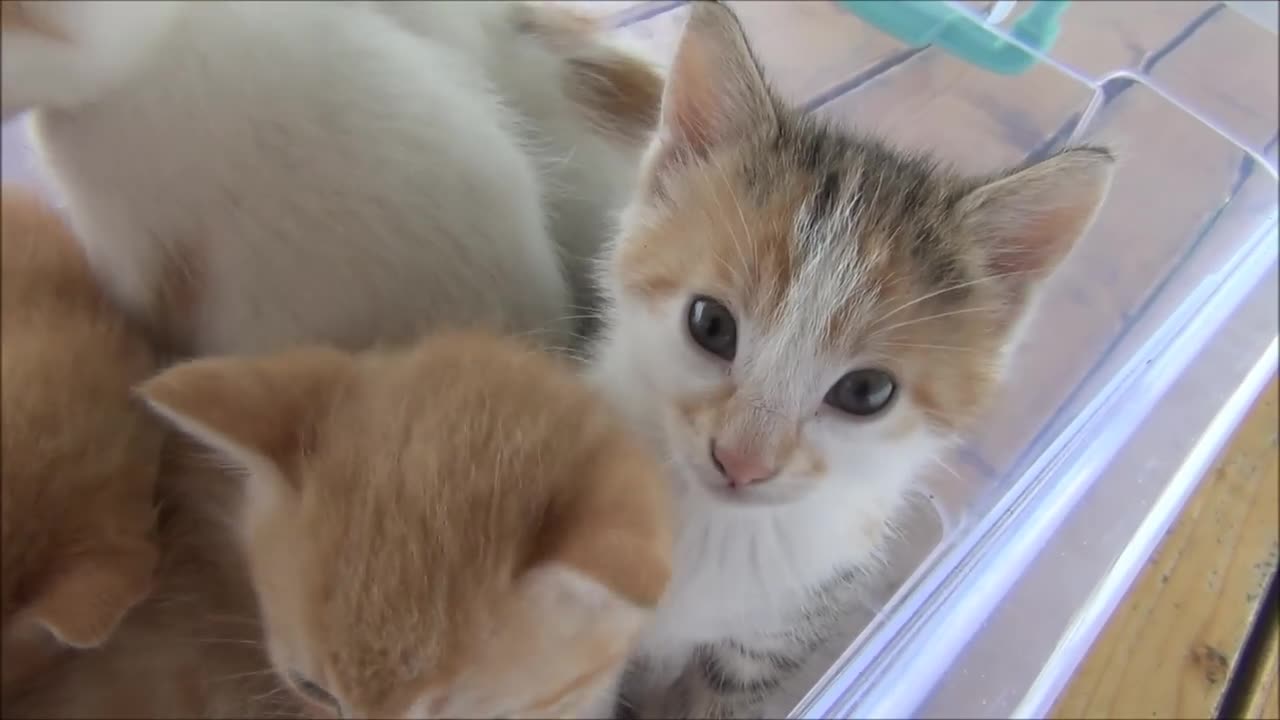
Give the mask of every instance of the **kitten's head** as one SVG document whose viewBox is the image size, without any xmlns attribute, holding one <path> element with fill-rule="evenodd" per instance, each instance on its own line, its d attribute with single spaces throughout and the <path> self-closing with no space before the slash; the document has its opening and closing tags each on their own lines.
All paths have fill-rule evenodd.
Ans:
<svg viewBox="0 0 1280 720">
<path fill-rule="evenodd" d="M 1108 189 L 1113 158 L 1104 150 L 1082 147 L 990 178 L 961 177 L 922 157 L 905 155 L 880 143 L 824 124 L 782 103 L 770 89 L 733 13 L 720 3 L 695 2 L 665 89 L 660 125 L 643 170 L 643 189 L 624 219 L 624 230 L 603 271 L 613 304 L 608 350 L 634 371 L 628 388 L 636 403 L 652 406 L 680 474 L 728 503 L 787 503 L 820 486 L 908 478 L 976 415 L 999 379 L 1004 357 L 1038 288 L 1089 226 Z"/>
<path fill-rule="evenodd" d="M 315 348 L 256 358 L 200 360 L 175 367 L 145 385 L 142 392 L 162 415 L 245 471 L 245 496 L 240 531 L 264 619 L 268 649 L 279 673 L 319 710 L 355 717 L 574 717 L 606 712 L 627 654 L 668 580 L 670 553 L 667 504 L 658 467 L 632 443 L 600 403 L 559 362 L 508 341 L 472 335 L 442 335 L 404 353 L 353 356 Z"/>
<path fill-rule="evenodd" d="M 149 593 L 157 554 L 151 536 L 154 521 L 153 500 L 163 429 L 131 395 L 131 386 L 153 370 L 153 357 L 144 336 L 130 328 L 98 288 L 72 235 L 54 210 L 25 189 L 5 185 L 0 206 L 0 292 L 0 385 L 0 567 L 0 640 L 3 693 L 7 697 L 70 648 L 96 647 L 108 640 L 123 617 Z"/>
</svg>

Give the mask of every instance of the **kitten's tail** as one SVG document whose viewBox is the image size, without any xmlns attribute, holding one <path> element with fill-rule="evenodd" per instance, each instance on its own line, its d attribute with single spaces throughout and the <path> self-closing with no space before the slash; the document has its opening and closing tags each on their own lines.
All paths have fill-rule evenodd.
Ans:
<svg viewBox="0 0 1280 720">
<path fill-rule="evenodd" d="M 125 0 L 1 0 L 0 5 L 0 107 L 5 120 L 24 110 L 41 107 L 66 108 L 90 102 L 126 78 L 164 35 L 182 4 L 173 0 L 148 0 L 144 2 L 129 2 Z"/>
</svg>

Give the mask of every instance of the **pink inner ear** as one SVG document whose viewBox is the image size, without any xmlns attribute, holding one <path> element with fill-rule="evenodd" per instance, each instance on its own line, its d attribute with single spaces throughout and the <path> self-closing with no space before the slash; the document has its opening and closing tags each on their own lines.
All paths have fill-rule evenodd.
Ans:
<svg viewBox="0 0 1280 720">
<path fill-rule="evenodd" d="M 1026 273 L 1032 275 L 1047 274 L 1072 246 L 1072 240 L 1080 231 L 1079 213 L 1072 208 L 1060 208 L 1038 213 L 1011 224 L 1007 238 L 995 247 L 990 263 L 992 273 Z"/>
<path fill-rule="evenodd" d="M 715 124 L 719 113 L 714 106 L 718 103 L 717 90 L 710 81 L 703 50 L 693 41 L 681 47 L 678 61 L 678 77 L 673 75 L 669 93 L 664 105 L 664 125 L 671 141 L 677 145 L 676 152 L 700 155 L 707 151 L 717 134 Z"/>
<path fill-rule="evenodd" d="M 988 269 L 993 273 L 1022 273 L 1019 284 L 1044 278 L 1056 268 L 1090 227 L 1108 191 L 1113 161 L 1109 155 L 1092 150 L 1071 150 L 977 189 L 966 198 L 962 210 L 974 239 L 988 249 Z"/>
</svg>

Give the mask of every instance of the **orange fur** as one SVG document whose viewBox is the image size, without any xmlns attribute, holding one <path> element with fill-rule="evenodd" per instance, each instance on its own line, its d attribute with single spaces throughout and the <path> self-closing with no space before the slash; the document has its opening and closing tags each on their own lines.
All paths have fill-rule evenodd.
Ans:
<svg viewBox="0 0 1280 720">
<path fill-rule="evenodd" d="M 412 350 L 349 355 L 330 350 L 302 349 L 267 357 L 200 360 L 175 367 L 144 385 L 143 393 L 162 415 L 248 472 L 240 535 L 260 602 L 272 660 L 283 677 L 300 676 L 324 688 L 336 702 L 310 697 L 316 710 L 375 716 L 575 716 L 607 710 L 626 656 L 668 581 L 670 545 L 665 488 L 659 469 L 562 362 L 513 342 L 470 333 L 431 338 Z"/>
<path fill-rule="evenodd" d="M 84 258 L 62 220 L 38 199 L 17 187 L 4 187 L 0 222 L 3 226 L 1 341 L 3 390 L 2 500 L 0 508 L 3 561 L 3 694 L 7 699 L 70 647 L 86 648 L 104 643 L 125 613 L 149 591 L 156 554 L 152 543 L 153 499 L 163 429 L 131 396 L 131 387 L 152 372 L 156 361 L 147 342 L 107 300 L 94 281 Z"/>
<path fill-rule="evenodd" d="M 175 436 L 167 447 L 159 493 L 162 509 L 156 534 L 163 549 L 152 596 L 135 608 L 105 645 L 70 658 L 19 699 L 5 707 L 5 718 L 76 718 L 297 717 L 302 708 L 275 678 L 263 649 L 255 602 L 245 569 L 225 527 L 236 497 L 235 486 L 222 470 L 201 458 L 204 453 Z"/>
</svg>

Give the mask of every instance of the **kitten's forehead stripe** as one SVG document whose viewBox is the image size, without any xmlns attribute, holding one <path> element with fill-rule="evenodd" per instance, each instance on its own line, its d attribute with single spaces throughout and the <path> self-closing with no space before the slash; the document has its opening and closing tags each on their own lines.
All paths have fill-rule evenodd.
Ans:
<svg viewBox="0 0 1280 720">
<path fill-rule="evenodd" d="M 964 188 L 932 162 L 898 153 L 874 140 L 858 138 L 807 117 L 784 118 L 763 148 L 759 146 L 747 168 L 748 177 L 780 174 L 779 168 L 792 168 L 790 177 L 773 177 L 762 190 L 776 193 L 778 187 L 801 182 L 812 188 L 802 206 L 794 210 L 794 246 L 802 255 L 793 262 L 789 285 L 830 284 L 822 294 L 814 287 L 800 294 L 833 310 L 827 333 L 838 332 L 870 304 L 877 289 L 887 284 L 891 273 L 915 275 L 927 287 L 961 286 L 968 278 L 958 249 L 948 242 L 946 220 L 951 217 Z M 813 264 L 828 265 L 825 273 L 806 272 Z M 966 292 L 960 288 L 953 299 L 960 299 Z"/>
</svg>

